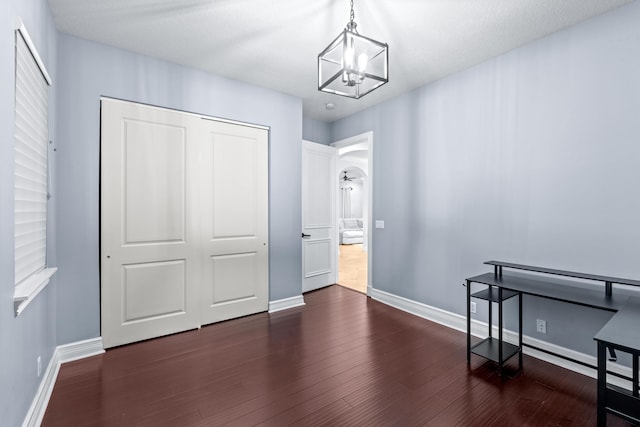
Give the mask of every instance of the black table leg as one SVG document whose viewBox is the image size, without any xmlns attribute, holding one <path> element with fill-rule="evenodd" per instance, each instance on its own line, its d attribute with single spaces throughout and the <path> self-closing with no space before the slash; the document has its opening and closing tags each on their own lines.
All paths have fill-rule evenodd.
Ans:
<svg viewBox="0 0 640 427">
<path fill-rule="evenodd" d="M 488 335 L 490 339 L 492 336 L 492 315 L 493 311 L 492 306 L 493 308 L 492 302 L 489 298 L 488 311 L 488 324 L 489 326 L 488 331 Z M 493 290 L 491 286 L 488 286 L 488 289 Z"/>
<path fill-rule="evenodd" d="M 471 302 L 471 283 L 468 279 L 466 282 L 467 294 L 467 364 L 470 365 L 471 351 L 471 312 L 470 308 Z"/>
<path fill-rule="evenodd" d="M 522 329 L 523 325 L 522 302 L 523 296 L 521 292 L 518 295 L 518 300 L 519 308 L 518 306 L 519 314 L 519 370 L 522 370 L 523 358 L 523 347 L 522 343 L 523 341 L 523 331 Z"/>
<path fill-rule="evenodd" d="M 597 426 L 600 427 L 606 426 L 606 352 L 606 345 L 602 342 L 598 340 L 597 349 L 597 363 L 598 367 L 597 372 Z"/>
<path fill-rule="evenodd" d="M 498 307 L 499 311 L 498 330 L 498 343 L 499 349 L 498 347 L 499 372 L 498 370 L 499 376 L 502 376 L 503 362 L 503 302 L 502 300 L 503 288 L 499 286 L 498 291 Z"/>
<path fill-rule="evenodd" d="M 639 358 L 640 356 L 637 354 L 633 354 L 633 383 L 632 392 L 634 397 L 640 397 L 639 394 L 639 386 L 640 388 L 639 381 Z"/>
</svg>

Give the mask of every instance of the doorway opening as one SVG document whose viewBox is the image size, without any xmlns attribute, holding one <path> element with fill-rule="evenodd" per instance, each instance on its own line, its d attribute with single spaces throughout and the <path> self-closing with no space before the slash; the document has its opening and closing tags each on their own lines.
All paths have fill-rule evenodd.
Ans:
<svg viewBox="0 0 640 427">
<path fill-rule="evenodd" d="M 370 132 L 350 138 L 332 144 L 337 150 L 337 207 L 336 211 L 338 228 L 337 251 L 337 258 L 338 272 L 337 283 L 341 285 L 363 293 L 368 294 L 372 281 L 370 268 L 371 262 L 370 229 L 372 214 L 371 185 L 372 181 L 371 172 L 372 144 L 373 136 Z"/>
</svg>

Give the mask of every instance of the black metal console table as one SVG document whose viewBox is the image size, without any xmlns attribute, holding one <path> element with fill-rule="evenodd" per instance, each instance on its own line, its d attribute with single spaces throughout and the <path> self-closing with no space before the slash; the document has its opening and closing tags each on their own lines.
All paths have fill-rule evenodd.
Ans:
<svg viewBox="0 0 640 427">
<path fill-rule="evenodd" d="M 467 362 L 470 363 L 472 353 L 495 362 L 498 366 L 498 374 L 502 375 L 503 366 L 506 361 L 517 354 L 519 358 L 518 367 L 522 370 L 522 347 L 526 346 L 598 370 L 598 425 L 606 425 L 606 411 L 613 412 L 634 423 L 640 423 L 640 400 L 638 396 L 638 358 L 640 354 L 640 298 L 613 292 L 613 284 L 619 284 L 640 287 L 640 281 L 613 277 L 589 274 L 495 261 L 488 261 L 484 263 L 494 267 L 494 272 L 476 276 L 466 279 L 467 295 Z M 530 295 L 617 313 L 594 338 L 598 344 L 598 367 L 522 342 L 522 295 Z M 471 344 L 471 298 L 489 301 L 489 332 L 487 338 L 474 345 Z M 517 296 L 518 302 L 518 343 L 506 343 L 503 338 L 503 302 Z M 610 350 L 611 360 L 615 360 L 615 350 L 631 353 L 633 358 L 633 379 L 606 369 L 606 349 Z M 606 374 L 614 375 L 633 382 L 631 394 L 606 383 Z M 492 303 L 498 303 L 498 339 L 492 337 Z M 588 280 L 604 286 L 595 289 L 575 280 L 558 279 L 557 276 Z M 545 276 L 519 273 L 502 273 L 504 268 L 545 274 Z M 486 285 L 482 290 L 472 292 L 472 283 Z"/>
</svg>

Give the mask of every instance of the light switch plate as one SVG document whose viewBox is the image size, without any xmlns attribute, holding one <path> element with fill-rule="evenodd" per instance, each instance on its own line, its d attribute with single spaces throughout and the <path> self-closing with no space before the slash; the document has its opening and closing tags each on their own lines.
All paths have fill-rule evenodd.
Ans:
<svg viewBox="0 0 640 427">
<path fill-rule="evenodd" d="M 375 223 L 375 228 L 380 229 L 384 229 L 384 220 L 376 220 Z"/>
</svg>

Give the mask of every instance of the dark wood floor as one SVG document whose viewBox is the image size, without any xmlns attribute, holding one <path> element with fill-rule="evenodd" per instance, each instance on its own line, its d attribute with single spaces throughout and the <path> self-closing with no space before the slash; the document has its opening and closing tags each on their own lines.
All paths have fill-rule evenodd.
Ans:
<svg viewBox="0 0 640 427">
<path fill-rule="evenodd" d="M 525 356 L 523 373 L 506 380 L 498 377 L 493 366 L 475 357 L 469 370 L 466 363 L 464 334 L 394 309 L 345 288 L 334 286 L 305 295 L 306 306 L 268 315 L 264 313 L 205 327 L 201 329 L 109 350 L 105 354 L 62 365 L 43 423 L 44 426 L 158 426 L 271 425 L 385 426 L 520 425 L 576 426 L 595 425 L 596 405 L 596 382 L 592 379 Z M 627 425 L 615 417 L 608 416 L 610 425 Z"/>
</svg>

